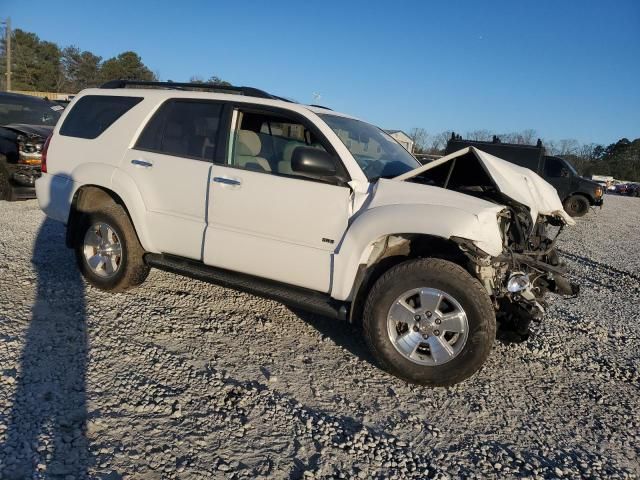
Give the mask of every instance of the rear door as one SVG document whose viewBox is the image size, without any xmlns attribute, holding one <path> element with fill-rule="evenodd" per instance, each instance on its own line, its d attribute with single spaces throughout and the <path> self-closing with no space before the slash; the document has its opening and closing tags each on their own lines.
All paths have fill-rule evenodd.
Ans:
<svg viewBox="0 0 640 480">
<path fill-rule="evenodd" d="M 201 260 L 203 239 L 206 222 L 207 197 L 212 163 L 217 148 L 220 121 L 223 109 L 223 103 L 197 99 L 170 99 L 163 103 L 149 121 L 132 148 L 127 151 L 121 167 L 135 182 L 146 206 L 147 224 L 155 246 L 162 252 Z"/>
<path fill-rule="evenodd" d="M 207 226 L 204 249 L 204 262 L 211 265 L 275 280 L 323 292 L 330 291 L 332 256 L 346 229 L 350 210 L 351 191 L 344 181 L 346 173 L 330 145 L 312 125 L 299 118 L 291 118 L 281 111 L 246 109 L 241 107 L 234 110 L 228 151 L 225 164 L 213 166 L 211 177 Z M 323 149 L 333 154 L 339 167 L 341 180 L 333 179 L 323 182 L 295 175 L 291 166 L 292 151 L 301 146 Z"/>
</svg>

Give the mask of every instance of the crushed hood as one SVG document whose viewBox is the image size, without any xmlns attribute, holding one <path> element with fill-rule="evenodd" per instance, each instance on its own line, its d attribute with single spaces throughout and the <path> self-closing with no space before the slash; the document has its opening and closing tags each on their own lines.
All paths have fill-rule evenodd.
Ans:
<svg viewBox="0 0 640 480">
<path fill-rule="evenodd" d="M 415 177 L 431 169 L 465 155 L 472 154 L 476 157 L 501 193 L 515 201 L 529 207 L 532 220 L 536 221 L 539 214 L 558 217 L 570 225 L 574 225 L 575 221 L 565 212 L 561 201 L 555 188 L 531 170 L 506 161 L 482 151 L 473 146 L 462 149 L 394 178 L 393 180 L 402 181 Z"/>
<path fill-rule="evenodd" d="M 52 126 L 41 125 L 21 124 L 9 124 L 1 127 L 3 128 L 27 135 L 32 135 L 39 136 L 45 139 L 53 132 L 54 127 Z"/>
</svg>

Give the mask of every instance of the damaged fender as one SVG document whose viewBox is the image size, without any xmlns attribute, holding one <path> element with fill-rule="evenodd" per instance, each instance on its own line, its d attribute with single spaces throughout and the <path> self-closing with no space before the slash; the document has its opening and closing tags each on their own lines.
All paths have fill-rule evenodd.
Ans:
<svg viewBox="0 0 640 480">
<path fill-rule="evenodd" d="M 379 179 L 370 201 L 354 218 L 334 256 L 334 273 L 331 293 L 332 297 L 341 300 L 348 300 L 351 296 L 359 265 L 367 263 L 376 242 L 385 236 L 397 234 L 418 234 L 436 236 L 447 240 L 454 236 L 471 240 L 482 250 L 494 256 L 500 255 L 503 249 L 501 232 L 497 217 L 504 207 L 496 204 L 455 192 L 439 188 L 391 180 Z"/>
</svg>

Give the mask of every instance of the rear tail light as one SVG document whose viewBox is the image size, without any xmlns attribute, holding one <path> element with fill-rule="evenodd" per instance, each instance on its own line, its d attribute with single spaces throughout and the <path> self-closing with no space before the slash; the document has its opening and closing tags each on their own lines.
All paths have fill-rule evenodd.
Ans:
<svg viewBox="0 0 640 480">
<path fill-rule="evenodd" d="M 53 135 L 49 135 L 46 140 L 44 144 L 42 149 L 41 166 L 41 170 L 43 173 L 47 173 L 47 155 L 48 149 Z"/>
</svg>

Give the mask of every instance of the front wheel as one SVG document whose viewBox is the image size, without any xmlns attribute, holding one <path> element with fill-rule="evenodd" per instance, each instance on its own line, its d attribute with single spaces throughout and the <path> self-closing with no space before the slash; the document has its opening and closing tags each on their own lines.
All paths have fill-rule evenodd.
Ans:
<svg viewBox="0 0 640 480">
<path fill-rule="evenodd" d="M 94 286 L 103 290 L 116 292 L 123 291 L 140 284 L 145 280 L 149 272 L 149 268 L 143 260 L 144 251 L 138 240 L 135 230 L 128 216 L 122 207 L 115 204 L 101 210 L 83 213 L 79 219 L 79 224 L 76 231 L 75 247 L 76 259 L 80 270 L 87 281 Z"/>
<path fill-rule="evenodd" d="M 384 369 L 408 382 L 431 386 L 448 386 L 464 380 L 480 369 L 490 353 L 496 334 L 495 314 L 490 298 L 481 284 L 459 265 L 440 259 L 416 259 L 404 262 L 390 269 L 377 281 L 369 294 L 365 305 L 363 323 L 365 338 L 374 357 Z"/>
<path fill-rule="evenodd" d="M 585 197 L 581 195 L 572 195 L 564 201 L 563 206 L 565 210 L 570 216 L 575 217 L 581 217 L 585 215 L 588 211 L 589 207 L 589 200 Z"/>
</svg>

